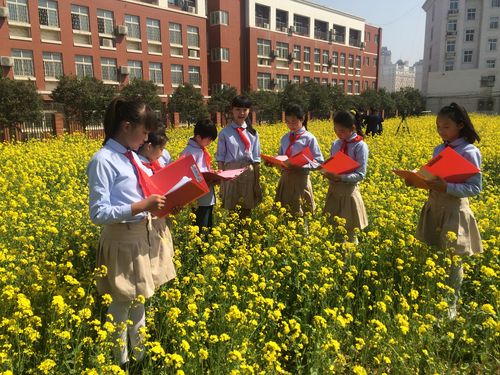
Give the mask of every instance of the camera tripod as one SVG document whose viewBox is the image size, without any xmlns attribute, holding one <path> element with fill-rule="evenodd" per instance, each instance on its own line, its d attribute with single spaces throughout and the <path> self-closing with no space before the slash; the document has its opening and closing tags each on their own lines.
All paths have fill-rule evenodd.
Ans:
<svg viewBox="0 0 500 375">
<path fill-rule="evenodd" d="M 395 135 L 397 135 L 400 130 L 403 132 L 406 130 L 409 135 L 410 133 L 409 126 L 406 117 L 402 117 L 401 122 L 400 122 L 396 131 Z"/>
</svg>

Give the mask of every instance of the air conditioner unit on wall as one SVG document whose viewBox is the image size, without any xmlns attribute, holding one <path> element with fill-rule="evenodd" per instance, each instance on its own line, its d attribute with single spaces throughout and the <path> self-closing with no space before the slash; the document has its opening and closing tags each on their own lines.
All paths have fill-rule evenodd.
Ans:
<svg viewBox="0 0 500 375">
<path fill-rule="evenodd" d="M 112 39 L 104 38 L 103 38 L 101 42 L 101 46 L 104 47 L 108 48 L 112 48 L 114 47 Z"/>
<path fill-rule="evenodd" d="M 120 35 L 127 35 L 128 33 L 128 27 L 125 25 L 118 25 L 116 29 L 117 34 Z"/>
<path fill-rule="evenodd" d="M 188 12 L 190 13 L 194 13 L 196 12 L 196 8 L 192 6 L 188 6 L 187 9 Z"/>
<path fill-rule="evenodd" d="M 269 23 L 265 23 L 261 24 L 264 25 L 261 27 L 268 29 L 269 29 Z"/>
<path fill-rule="evenodd" d="M 294 26 L 289 26 L 288 30 L 288 34 L 291 35 L 293 34 L 295 30 Z"/>
<path fill-rule="evenodd" d="M 0 59 L 0 65 L 6 67 L 11 67 L 14 65 L 14 61 L 13 57 L 9 56 L 1 56 Z"/>
<path fill-rule="evenodd" d="M 0 7 L 0 18 L 8 18 L 9 16 L 9 9 L 6 7 Z"/>
<path fill-rule="evenodd" d="M 120 74 L 125 75 L 129 75 L 130 73 L 130 67 L 128 66 L 121 66 L 120 69 Z"/>
</svg>

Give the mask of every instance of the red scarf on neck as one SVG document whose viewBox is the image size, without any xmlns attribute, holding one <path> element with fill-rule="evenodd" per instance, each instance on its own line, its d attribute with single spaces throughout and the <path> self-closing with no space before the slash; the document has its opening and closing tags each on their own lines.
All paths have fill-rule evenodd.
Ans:
<svg viewBox="0 0 500 375">
<path fill-rule="evenodd" d="M 247 153 L 250 149 L 250 141 L 247 136 L 244 132 L 244 129 L 241 127 L 237 127 L 236 129 L 239 134 L 240 138 L 242 141 L 245 147 L 245 151 L 247 151 Z"/>
<path fill-rule="evenodd" d="M 137 176 L 138 182 L 144 196 L 144 197 L 148 197 L 151 193 L 149 186 L 148 179 L 149 181 L 149 177 L 145 171 L 141 169 L 139 165 L 137 163 L 133 155 L 132 151 L 129 150 L 124 154 L 129 160 L 132 164 L 135 170 Z"/>
<path fill-rule="evenodd" d="M 293 144 L 299 139 L 302 134 L 292 133 L 290 133 L 289 136 L 289 144 L 285 152 L 285 155 L 289 157 L 291 157 L 292 149 Z"/>
<path fill-rule="evenodd" d="M 359 135 L 356 135 L 356 137 L 349 141 L 345 140 L 342 141 L 342 145 L 340 149 L 340 152 L 342 152 L 347 155 L 347 144 L 355 143 L 359 142 L 363 140 L 363 137 Z"/>
</svg>

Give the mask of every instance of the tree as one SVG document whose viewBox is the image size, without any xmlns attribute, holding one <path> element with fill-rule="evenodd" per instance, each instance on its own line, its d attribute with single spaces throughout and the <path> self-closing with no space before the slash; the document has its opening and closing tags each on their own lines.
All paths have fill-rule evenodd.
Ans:
<svg viewBox="0 0 500 375">
<path fill-rule="evenodd" d="M 322 85 L 312 80 L 303 83 L 303 90 L 307 93 L 309 104 L 307 110 L 311 112 L 312 116 L 316 118 L 329 118 L 332 103 L 330 102 L 329 87 L 326 85 Z"/>
<path fill-rule="evenodd" d="M 41 119 L 43 106 L 43 99 L 37 92 L 35 84 L 31 82 L 16 81 L 6 78 L 0 78 L 0 110 L 0 127 L 3 129 L 14 127 L 18 124 L 24 122 L 33 122 Z"/>
<path fill-rule="evenodd" d="M 147 80 L 136 79 L 132 79 L 129 83 L 121 89 L 120 94 L 124 97 L 128 99 L 140 99 L 150 106 L 154 110 L 161 110 L 161 101 L 158 95 L 158 86 L 154 82 Z"/>
<path fill-rule="evenodd" d="M 288 105 L 293 104 L 297 104 L 301 106 L 305 111 L 309 105 L 309 100 L 308 95 L 303 86 L 299 84 L 295 83 L 291 83 L 285 86 L 283 91 L 279 93 L 280 108 L 284 111 Z"/>
<path fill-rule="evenodd" d="M 64 76 L 60 78 L 57 88 L 53 90 L 51 96 L 54 101 L 63 105 L 63 110 L 67 121 L 74 121 L 80 124 L 85 131 L 88 124 L 98 122 L 102 122 L 103 116 L 108 104 L 115 95 L 115 88 L 100 81 L 92 77 Z"/>
<path fill-rule="evenodd" d="M 408 109 L 407 113 L 412 114 L 418 114 L 425 109 L 425 99 L 419 90 L 411 87 L 405 87 L 399 91 L 404 97 L 408 103 Z"/>
<path fill-rule="evenodd" d="M 208 112 L 203 100 L 203 96 L 199 90 L 189 83 L 184 83 L 186 84 L 178 86 L 172 95 L 168 103 L 167 108 L 170 113 L 179 112 L 181 122 L 185 122 L 189 125 L 197 121 L 208 117 Z"/>
<path fill-rule="evenodd" d="M 233 98 L 237 95 L 237 89 L 233 86 L 228 87 L 224 87 L 215 91 L 209 99 L 207 103 L 208 111 L 213 114 L 213 113 L 220 112 L 224 114 L 229 112 Z"/>
<path fill-rule="evenodd" d="M 252 109 L 256 112 L 257 116 L 257 120 L 260 124 L 263 121 L 272 122 L 276 122 L 281 120 L 281 111 L 279 98 L 279 94 L 273 91 L 260 91 L 251 91 L 246 94 L 250 99 L 252 103 Z"/>
<path fill-rule="evenodd" d="M 352 98 L 345 94 L 344 89 L 338 85 L 333 86 L 329 86 L 329 94 L 330 108 L 335 112 L 342 110 L 346 110 L 346 111 L 350 110 L 353 105 Z"/>
</svg>

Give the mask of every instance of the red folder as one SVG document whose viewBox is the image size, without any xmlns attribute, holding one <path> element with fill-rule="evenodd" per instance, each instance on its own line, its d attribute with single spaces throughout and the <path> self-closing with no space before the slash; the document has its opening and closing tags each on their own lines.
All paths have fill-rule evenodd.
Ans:
<svg viewBox="0 0 500 375">
<path fill-rule="evenodd" d="M 320 167 L 328 172 L 333 173 L 338 175 L 350 173 L 354 171 L 360 167 L 359 163 L 344 153 L 339 151 L 332 157 L 326 160 Z"/>
<path fill-rule="evenodd" d="M 467 160 L 450 147 L 447 147 L 434 158 L 421 168 L 434 176 L 438 176 L 451 183 L 461 183 L 466 181 L 467 179 L 480 172 L 480 170 L 473 164 Z"/>
<path fill-rule="evenodd" d="M 188 204 L 209 192 L 209 188 L 200 172 L 192 155 L 188 155 L 180 158 L 164 167 L 159 171 L 149 178 L 152 183 L 152 194 L 166 195 L 167 201 L 165 208 L 151 212 L 158 217 L 162 217 L 170 213 L 175 207 L 182 207 Z"/>
<path fill-rule="evenodd" d="M 212 171 L 202 172 L 202 174 L 206 182 L 219 182 L 223 180 L 232 180 L 239 177 L 243 172 L 244 172 L 249 168 L 241 168 L 237 169 L 220 171 Z"/>
<path fill-rule="evenodd" d="M 414 186 L 420 188 L 429 190 L 430 188 L 426 181 L 426 177 L 418 173 L 418 171 L 398 170 L 393 170 L 394 173 L 411 183 Z"/>
<path fill-rule="evenodd" d="M 261 154 L 261 158 L 274 166 L 278 166 L 286 169 L 291 165 L 297 167 L 302 167 L 310 162 L 313 158 L 312 152 L 309 147 L 306 147 L 298 153 L 294 155 L 289 158 L 284 155 L 279 155 L 275 157 L 270 156 Z"/>
</svg>

